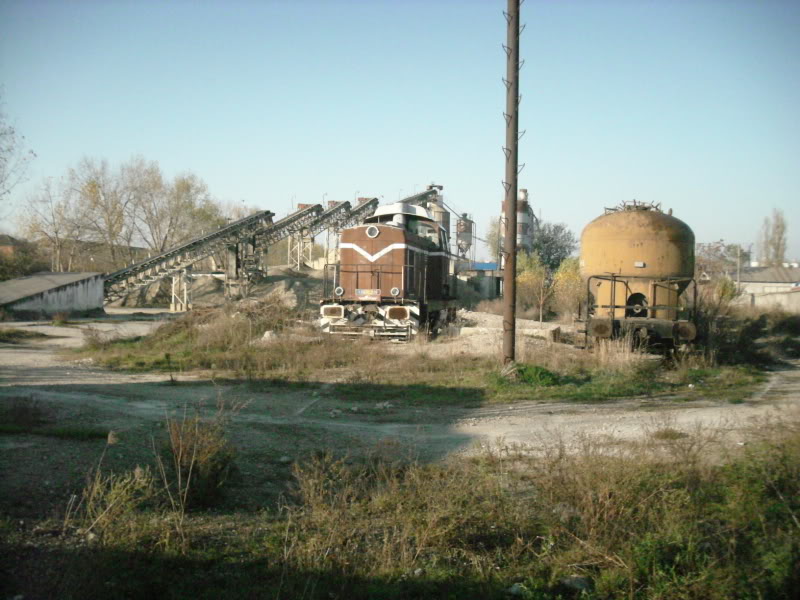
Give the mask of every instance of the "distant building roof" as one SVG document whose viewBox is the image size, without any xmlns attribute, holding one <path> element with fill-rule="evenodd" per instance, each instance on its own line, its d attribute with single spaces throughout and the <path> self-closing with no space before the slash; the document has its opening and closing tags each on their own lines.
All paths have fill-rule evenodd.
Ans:
<svg viewBox="0 0 800 600">
<path fill-rule="evenodd" d="M 0 246 L 15 246 L 21 244 L 20 240 L 17 239 L 7 234 L 0 234 Z"/>
<path fill-rule="evenodd" d="M 760 283 L 795 283 L 800 282 L 800 268 L 788 267 L 762 267 L 758 268 L 742 269 L 740 280 L 743 282 Z"/>
<path fill-rule="evenodd" d="M 488 271 L 499 270 L 499 265 L 495 262 L 473 262 L 470 266 L 470 270 L 484 271 Z"/>
<path fill-rule="evenodd" d="M 88 272 L 80 273 L 41 273 L 30 276 L 0 282 L 0 306 L 16 302 L 25 298 L 53 289 L 95 277 L 102 276 L 102 273 Z"/>
</svg>

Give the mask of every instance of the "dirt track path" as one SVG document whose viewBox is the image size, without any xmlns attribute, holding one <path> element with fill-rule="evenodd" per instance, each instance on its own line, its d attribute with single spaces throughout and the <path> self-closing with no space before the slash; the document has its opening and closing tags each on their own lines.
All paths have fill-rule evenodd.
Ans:
<svg viewBox="0 0 800 600">
<path fill-rule="evenodd" d="M 134 374 L 113 372 L 68 360 L 62 354 L 64 348 L 80 346 L 83 335 L 79 327 L 46 327 L 30 324 L 53 338 L 16 345 L 0 344 L 0 400 L 24 396 L 60 406 L 66 411 L 77 410 L 93 423 L 124 431 L 161 420 L 166 412 L 200 401 L 212 407 L 218 397 L 248 404 L 236 417 L 236 422 L 251 430 L 241 434 L 243 443 L 252 451 L 268 449 L 272 455 L 294 455 L 320 446 L 354 452 L 389 439 L 416 448 L 421 456 L 432 459 L 470 451 L 501 439 L 506 443 L 541 445 L 556 437 L 563 439 L 591 435 L 614 441 L 638 439 L 666 427 L 686 431 L 696 428 L 721 431 L 733 440 L 748 424 L 800 408 L 800 369 L 796 368 L 772 373 L 767 382 L 751 400 L 740 404 L 701 399 L 677 404 L 668 400 L 630 399 L 592 404 L 565 402 L 528 402 L 471 409 L 437 409 L 366 406 L 354 409 L 324 385 L 319 391 L 281 389 L 254 391 L 246 385 L 214 385 L 182 376 L 182 385 L 168 386 L 164 374 Z M 150 321 L 108 325 L 129 335 L 145 334 L 156 325 Z"/>
</svg>

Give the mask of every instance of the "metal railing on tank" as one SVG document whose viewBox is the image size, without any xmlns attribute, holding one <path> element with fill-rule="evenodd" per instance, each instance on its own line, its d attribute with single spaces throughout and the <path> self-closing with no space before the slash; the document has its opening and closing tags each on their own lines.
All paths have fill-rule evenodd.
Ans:
<svg viewBox="0 0 800 600">
<path fill-rule="evenodd" d="M 650 280 L 653 285 L 653 294 L 652 303 L 645 306 L 648 314 L 663 310 L 675 310 L 677 315 L 683 314 L 686 319 L 693 320 L 697 299 L 697 286 L 693 277 L 677 277 L 655 278 L 644 276 L 620 276 L 613 274 L 599 275 L 590 276 L 587 280 L 587 301 L 590 313 L 599 309 L 608 309 L 608 316 L 613 318 L 617 309 L 621 309 L 626 311 L 640 309 L 639 305 L 617 304 L 616 299 L 618 285 L 624 286 L 626 298 L 630 297 L 632 291 L 627 280 Z M 687 289 L 692 284 L 693 297 L 691 306 L 667 304 L 662 305 L 658 304 L 658 297 L 657 293 L 659 288 L 672 293 L 677 291 L 675 287 L 685 283 Z M 593 280 L 602 281 L 607 281 L 611 283 L 611 304 L 598 304 L 591 301 L 592 295 L 592 284 Z M 677 295 L 679 299 L 685 296 L 685 291 Z"/>
</svg>

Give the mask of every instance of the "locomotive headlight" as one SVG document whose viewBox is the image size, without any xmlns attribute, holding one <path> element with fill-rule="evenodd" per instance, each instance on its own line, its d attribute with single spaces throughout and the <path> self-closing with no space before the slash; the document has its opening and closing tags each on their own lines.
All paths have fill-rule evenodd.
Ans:
<svg viewBox="0 0 800 600">
<path fill-rule="evenodd" d="M 387 318 L 394 320 L 405 320 L 409 318 L 409 313 L 408 308 L 401 306 L 396 306 L 388 308 L 387 313 Z"/>
<path fill-rule="evenodd" d="M 335 305 L 331 306 L 322 306 L 322 316 L 329 318 L 340 319 L 344 317 L 344 306 Z"/>
<path fill-rule="evenodd" d="M 366 229 L 366 235 L 370 238 L 375 238 L 379 235 L 380 231 L 376 226 L 372 225 Z"/>
<path fill-rule="evenodd" d="M 399 296 L 400 292 L 399 288 L 395 287 L 393 287 L 392 289 L 391 287 L 390 294 L 394 297 L 395 297 Z"/>
<path fill-rule="evenodd" d="M 342 296 L 344 294 L 345 290 L 340 286 L 339 286 L 334 289 L 334 295 L 336 295 L 338 297 Z"/>
</svg>

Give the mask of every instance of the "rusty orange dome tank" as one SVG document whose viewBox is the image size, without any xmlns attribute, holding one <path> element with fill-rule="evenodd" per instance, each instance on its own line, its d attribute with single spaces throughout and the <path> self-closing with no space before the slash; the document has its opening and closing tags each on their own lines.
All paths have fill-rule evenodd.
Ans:
<svg viewBox="0 0 800 600">
<path fill-rule="evenodd" d="M 597 306 L 597 314 L 613 318 L 640 317 L 675 319 L 680 294 L 686 289 L 694 274 L 694 234 L 687 224 L 669 214 L 662 212 L 658 206 L 631 202 L 614 209 L 607 209 L 606 213 L 590 222 L 582 231 L 580 262 L 581 274 L 586 279 L 592 278 L 589 285 Z"/>
</svg>

